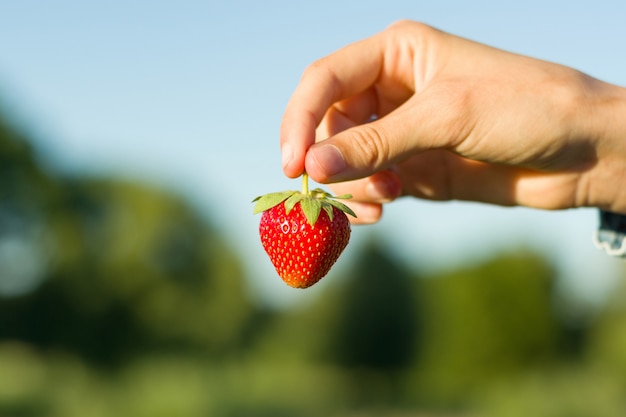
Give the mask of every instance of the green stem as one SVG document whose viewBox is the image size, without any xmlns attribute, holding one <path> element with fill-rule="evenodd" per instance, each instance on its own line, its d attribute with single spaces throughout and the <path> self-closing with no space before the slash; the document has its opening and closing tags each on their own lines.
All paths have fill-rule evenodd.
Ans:
<svg viewBox="0 0 626 417">
<path fill-rule="evenodd" d="M 302 194 L 307 195 L 309 195 L 308 176 L 309 175 L 305 172 L 304 171 L 302 178 Z"/>
</svg>

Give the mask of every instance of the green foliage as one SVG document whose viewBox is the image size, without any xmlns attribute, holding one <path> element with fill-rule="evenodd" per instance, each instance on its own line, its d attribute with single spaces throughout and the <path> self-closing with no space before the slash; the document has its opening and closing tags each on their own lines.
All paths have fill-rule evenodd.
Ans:
<svg viewBox="0 0 626 417">
<path fill-rule="evenodd" d="M 247 297 L 242 270 L 238 260 L 226 243 L 192 207 L 174 194 L 141 184 L 113 179 L 67 178 L 51 176 L 41 169 L 28 145 L 5 124 L 0 124 L 0 248 L 0 269 L 8 272 L 0 276 L 0 338 L 21 340 L 41 347 L 67 350 L 97 364 L 120 364 L 146 351 L 169 349 L 195 351 L 213 355 L 225 355 L 238 348 L 254 307 Z M 37 270 L 27 265 L 34 261 L 42 264 Z M 20 283 L 25 280 L 33 281 L 29 288 Z M 16 253 L 16 257 L 2 256 L 4 253 Z"/>
<path fill-rule="evenodd" d="M 598 316 L 591 332 L 590 342 L 587 348 L 594 366 L 598 369 L 606 372 L 613 373 L 617 376 L 620 384 L 626 388 L 626 284 L 626 273 L 613 293 L 608 306 Z"/>
<path fill-rule="evenodd" d="M 499 257 L 487 263 L 470 268 L 450 272 L 423 282 L 420 303 L 429 319 L 423 333 L 423 353 L 419 361 L 417 378 L 420 384 L 422 395 L 444 402 L 470 395 L 480 386 L 476 384 L 477 380 L 488 382 L 521 372 L 530 367 L 541 366 L 555 359 L 561 344 L 562 330 L 553 305 L 554 295 L 553 287 L 555 274 L 550 266 L 534 255 L 522 253 Z"/>
<path fill-rule="evenodd" d="M 342 300 L 338 308 L 336 323 L 332 337 L 335 359 L 341 366 L 391 372 L 407 368 L 415 356 L 417 345 L 416 340 L 419 327 L 414 294 L 414 284 L 411 280 L 412 273 L 390 257 L 373 240 L 363 250 L 350 273 L 349 279 L 342 291 Z"/>
<path fill-rule="evenodd" d="M 610 417 L 623 415 L 626 410 L 626 403 L 623 393 L 623 388 L 616 384 L 610 374 L 600 373 L 593 369 L 566 367 L 541 371 L 528 372 L 518 377 L 503 381 L 479 400 L 482 417 L 519 417 L 532 416 L 569 417 Z"/>
</svg>

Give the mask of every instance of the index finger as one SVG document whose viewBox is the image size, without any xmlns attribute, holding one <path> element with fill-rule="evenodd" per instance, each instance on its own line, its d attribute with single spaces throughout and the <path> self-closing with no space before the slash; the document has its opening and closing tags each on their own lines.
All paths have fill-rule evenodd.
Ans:
<svg viewBox="0 0 626 417">
<path fill-rule="evenodd" d="M 366 90 L 375 83 L 381 72 L 383 64 L 383 47 L 378 35 L 347 46 L 330 55 L 315 62 L 307 68 L 287 105 L 283 118 L 280 131 L 280 140 L 284 171 L 287 176 L 293 178 L 303 174 L 305 154 L 308 148 L 315 143 L 315 129 L 319 125 L 330 106 L 337 102 Z"/>
</svg>

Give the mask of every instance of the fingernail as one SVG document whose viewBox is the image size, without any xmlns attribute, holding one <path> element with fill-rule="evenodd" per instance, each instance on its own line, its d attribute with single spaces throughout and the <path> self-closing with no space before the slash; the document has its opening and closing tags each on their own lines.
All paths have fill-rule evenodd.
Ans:
<svg viewBox="0 0 626 417">
<path fill-rule="evenodd" d="M 327 177 L 331 177 L 342 172 L 346 169 L 346 163 L 344 158 L 339 149 L 332 145 L 322 145 L 312 150 L 312 155 L 314 162 L 318 165 L 321 170 Z"/>
<path fill-rule="evenodd" d="M 287 167 L 292 160 L 294 155 L 292 147 L 289 143 L 285 143 L 281 148 L 282 158 L 282 164 L 283 168 Z"/>
</svg>

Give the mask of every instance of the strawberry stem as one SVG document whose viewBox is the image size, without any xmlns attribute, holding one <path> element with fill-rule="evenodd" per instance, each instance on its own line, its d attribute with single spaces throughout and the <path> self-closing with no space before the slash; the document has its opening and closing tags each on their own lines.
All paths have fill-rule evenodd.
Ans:
<svg viewBox="0 0 626 417">
<path fill-rule="evenodd" d="M 309 191 L 308 178 L 308 174 L 305 172 L 304 171 L 302 178 L 302 194 L 307 195 L 311 194 L 310 193 Z"/>
</svg>

